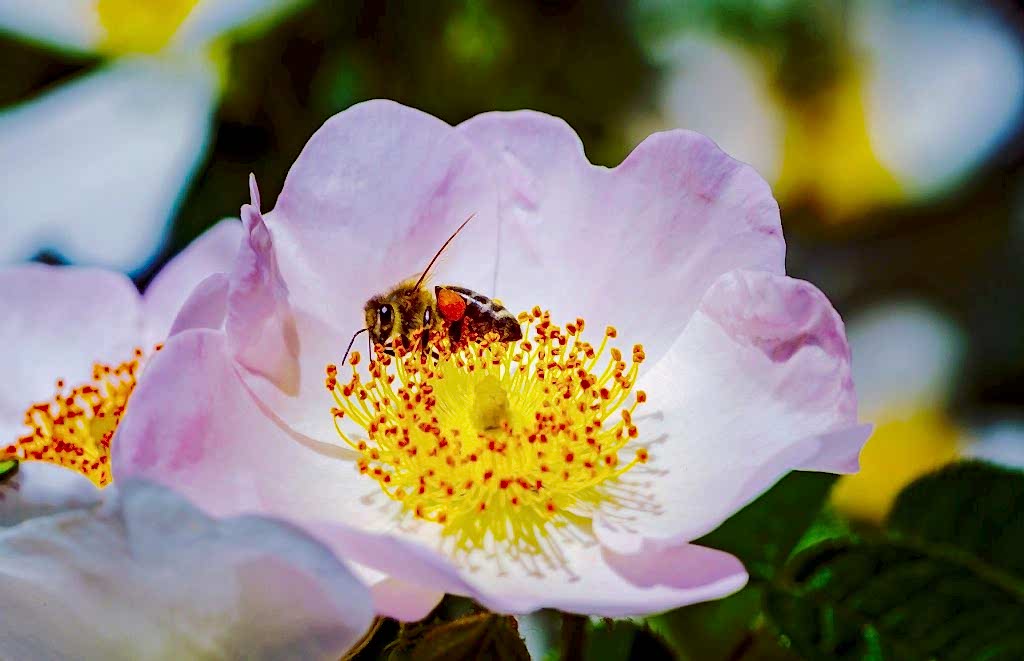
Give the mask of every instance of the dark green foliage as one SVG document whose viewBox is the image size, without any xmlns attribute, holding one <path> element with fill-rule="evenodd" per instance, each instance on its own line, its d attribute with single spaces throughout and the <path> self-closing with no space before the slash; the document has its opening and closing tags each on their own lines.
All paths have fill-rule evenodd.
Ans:
<svg viewBox="0 0 1024 661">
<path fill-rule="evenodd" d="M 771 489 L 725 522 L 719 528 L 694 543 L 730 552 L 738 557 L 744 564 L 753 579 L 769 579 L 814 521 L 835 479 L 835 475 L 795 471 L 785 477 Z"/>
<path fill-rule="evenodd" d="M 824 541 L 798 553 L 772 582 L 767 593 L 766 608 L 773 621 L 803 656 L 814 659 L 985 659 L 991 661 L 1024 658 L 1024 578 L 1020 556 L 1024 543 L 1024 519 L 1021 515 L 1024 475 L 977 463 L 953 466 L 915 482 L 901 495 L 889 520 L 891 534 Z"/>
<path fill-rule="evenodd" d="M 662 636 L 649 626 L 637 624 L 630 621 L 618 621 L 606 620 L 590 627 L 587 639 L 586 652 L 583 658 L 587 661 L 626 661 L 632 659 L 654 661 L 678 659 L 678 655 L 670 644 Z"/>
</svg>

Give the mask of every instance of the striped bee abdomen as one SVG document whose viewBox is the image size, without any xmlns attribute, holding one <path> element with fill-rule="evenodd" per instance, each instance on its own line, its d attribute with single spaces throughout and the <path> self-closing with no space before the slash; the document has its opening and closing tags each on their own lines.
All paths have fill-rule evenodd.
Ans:
<svg viewBox="0 0 1024 661">
<path fill-rule="evenodd" d="M 435 291 L 438 313 L 449 327 L 449 336 L 454 341 L 458 342 L 466 331 L 479 336 L 492 332 L 498 336 L 499 341 L 510 342 L 522 339 L 521 327 L 515 316 L 507 309 L 488 297 L 463 287 L 445 285 L 435 287 Z"/>
</svg>

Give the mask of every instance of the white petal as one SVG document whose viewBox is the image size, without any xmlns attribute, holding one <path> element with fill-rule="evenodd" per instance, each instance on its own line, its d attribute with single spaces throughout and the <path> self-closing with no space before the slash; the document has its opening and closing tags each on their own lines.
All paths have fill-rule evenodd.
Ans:
<svg viewBox="0 0 1024 661">
<path fill-rule="evenodd" d="M 197 657 L 236 658 L 339 658 L 367 629 L 372 619 L 369 593 L 326 548 L 291 527 L 265 519 L 242 518 L 219 521 L 209 519 L 168 490 L 143 483 L 122 484 L 122 499 L 97 512 L 79 511 L 32 520 L 0 533 L 0 645 L 3 655 L 13 658 L 87 658 L 142 659 Z"/>
<path fill-rule="evenodd" d="M 135 271 L 145 266 L 161 245 L 171 217 L 206 147 L 217 89 L 216 73 L 208 60 L 198 57 L 186 60 L 125 59 L 62 86 L 38 98 L 0 114 L 0 153 L 18 155 L 18 167 L 8 167 L 0 184 L 0 262 L 27 259 L 43 248 L 53 249 L 71 261 Z"/>
<path fill-rule="evenodd" d="M 257 23 L 269 23 L 291 10 L 305 3 L 307 0 L 200 0 L 196 6 L 181 25 L 174 39 L 174 46 L 189 48 L 201 45 L 226 32 Z"/>
<path fill-rule="evenodd" d="M 866 10 L 855 24 L 855 38 L 865 45 L 870 64 L 867 98 L 869 126 L 873 146 L 881 161 L 901 178 L 924 193 L 951 183 L 979 164 L 1010 135 L 1024 107 L 1024 51 L 1014 30 L 981 4 L 924 2 L 916 3 L 864 3 Z"/>
<path fill-rule="evenodd" d="M 910 410 L 923 406 L 941 406 L 951 394 L 964 357 L 965 341 L 962 333 L 950 319 L 922 303 L 911 301 L 889 301 L 863 311 L 853 318 L 848 325 L 848 336 L 854 358 L 853 373 L 862 409 L 870 418 L 886 411 Z"/>
<path fill-rule="evenodd" d="M 977 439 L 965 449 L 964 455 L 968 457 L 983 460 L 1011 468 L 1024 469 L 1024 420 L 1001 420 L 975 431 Z"/>
<path fill-rule="evenodd" d="M 34 41 L 39 41 L 55 47 L 78 51 L 90 51 L 102 38 L 103 32 L 95 6 L 95 0 L 1 0 L 0 5 L 0 31 L 12 33 Z"/>
<path fill-rule="evenodd" d="M 18 469 L 18 473 L 0 484 L 0 527 L 11 526 L 27 519 L 73 509 L 80 509 L 99 504 L 102 492 L 87 478 L 79 473 L 51 464 L 38 462 L 23 462 Z"/>
</svg>

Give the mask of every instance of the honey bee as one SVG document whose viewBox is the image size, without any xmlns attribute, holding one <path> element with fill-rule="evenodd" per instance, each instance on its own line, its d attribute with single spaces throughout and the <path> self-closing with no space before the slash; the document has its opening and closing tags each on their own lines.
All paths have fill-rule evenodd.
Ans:
<svg viewBox="0 0 1024 661">
<path fill-rule="evenodd" d="M 437 285 L 431 293 L 425 283 L 430 270 L 447 247 L 476 215 L 468 217 L 443 244 L 419 276 L 399 283 L 386 292 L 372 297 L 364 305 L 366 327 L 354 334 L 345 353 L 344 361 L 358 335 L 367 331 L 371 343 L 382 345 L 387 351 L 397 338 L 406 347 L 411 347 L 414 335 L 419 335 L 425 350 L 431 333 L 440 333 L 447 336 L 454 346 L 464 339 L 494 334 L 500 342 L 512 342 L 522 338 L 521 326 L 515 316 L 499 302 L 465 287 L 453 285 Z"/>
</svg>

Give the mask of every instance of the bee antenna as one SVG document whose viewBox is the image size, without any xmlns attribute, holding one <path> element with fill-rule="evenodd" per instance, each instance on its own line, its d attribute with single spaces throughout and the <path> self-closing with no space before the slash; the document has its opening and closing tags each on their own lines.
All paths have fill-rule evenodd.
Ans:
<svg viewBox="0 0 1024 661">
<path fill-rule="evenodd" d="M 342 367 L 345 363 L 356 338 L 360 334 L 364 332 L 368 331 L 368 328 L 363 328 L 358 331 L 353 335 L 342 359 L 341 363 Z M 369 359 L 370 357 L 366 357 Z"/>
<path fill-rule="evenodd" d="M 451 242 L 462 230 L 477 214 L 474 212 L 466 219 L 444 243 L 434 256 L 423 272 L 419 279 L 415 284 L 414 289 L 418 289 L 426 277 L 432 267 L 443 252 Z"/>
</svg>

